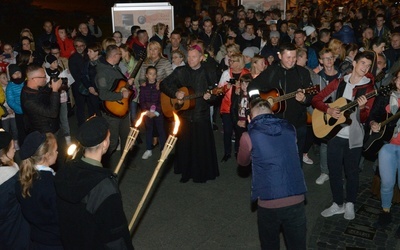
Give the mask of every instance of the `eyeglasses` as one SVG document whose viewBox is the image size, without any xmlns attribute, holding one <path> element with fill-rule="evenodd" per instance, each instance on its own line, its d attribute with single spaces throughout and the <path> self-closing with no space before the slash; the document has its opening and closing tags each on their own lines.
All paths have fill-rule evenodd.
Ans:
<svg viewBox="0 0 400 250">
<path fill-rule="evenodd" d="M 334 59 L 333 55 L 332 57 L 328 57 L 322 58 L 322 60 L 329 61 L 335 60 Z"/>
</svg>

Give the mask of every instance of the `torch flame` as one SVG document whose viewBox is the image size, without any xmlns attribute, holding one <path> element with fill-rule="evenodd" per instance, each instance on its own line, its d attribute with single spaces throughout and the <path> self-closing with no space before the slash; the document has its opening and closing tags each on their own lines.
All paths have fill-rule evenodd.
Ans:
<svg viewBox="0 0 400 250">
<path fill-rule="evenodd" d="M 68 147 L 67 154 L 70 156 L 72 156 L 75 152 L 77 148 L 77 145 L 76 144 L 72 144 Z"/>
<path fill-rule="evenodd" d="M 180 125 L 180 121 L 178 116 L 175 112 L 173 113 L 174 117 L 175 124 L 174 126 L 173 135 L 176 135 L 178 131 Z"/>
<path fill-rule="evenodd" d="M 143 112 L 142 112 L 139 119 L 137 120 L 135 124 L 135 128 L 138 128 L 136 127 L 140 126 L 141 123 L 143 119 L 143 116 L 146 115 L 147 111 Z"/>
</svg>

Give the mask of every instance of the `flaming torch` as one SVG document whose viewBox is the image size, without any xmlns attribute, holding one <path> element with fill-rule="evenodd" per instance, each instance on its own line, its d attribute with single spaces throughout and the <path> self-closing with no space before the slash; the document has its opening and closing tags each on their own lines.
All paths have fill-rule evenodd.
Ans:
<svg viewBox="0 0 400 250">
<path fill-rule="evenodd" d="M 129 225 L 129 231 L 132 232 L 132 229 L 134 224 L 143 205 L 149 193 L 161 167 L 174 147 L 176 143 L 177 139 L 176 135 L 178 131 L 180 123 L 178 115 L 174 114 L 173 112 L 175 123 L 173 133 L 172 135 L 170 134 L 166 142 L 162 151 L 161 156 L 156 167 L 154 172 L 148 184 L 144 194 L 133 216 Z"/>
<path fill-rule="evenodd" d="M 137 129 L 140 125 L 143 119 L 143 116 L 146 115 L 147 111 L 141 113 L 140 117 L 136 122 L 134 127 L 130 127 L 130 131 L 128 135 L 126 143 L 124 148 L 123 153 L 115 170 L 114 171 L 115 174 L 119 174 L 118 173 L 123 162 L 128 152 L 134 144 L 136 140 L 139 133 L 139 130 Z"/>
</svg>

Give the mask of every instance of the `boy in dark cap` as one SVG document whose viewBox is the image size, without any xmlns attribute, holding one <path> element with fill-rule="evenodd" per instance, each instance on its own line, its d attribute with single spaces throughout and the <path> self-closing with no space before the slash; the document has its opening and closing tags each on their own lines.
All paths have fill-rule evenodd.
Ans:
<svg viewBox="0 0 400 250">
<path fill-rule="evenodd" d="M 65 167 L 59 170 L 56 177 L 55 184 L 57 195 L 57 204 L 60 218 L 61 236 L 63 244 L 65 249 L 133 249 L 125 215 L 123 210 L 121 196 L 118 187 L 118 183 L 115 175 L 108 169 L 103 168 L 101 161 L 102 156 L 107 152 L 110 141 L 110 135 L 108 123 L 103 117 L 93 117 L 83 124 L 78 131 L 77 138 L 84 150 L 82 158 L 73 160 L 67 163 Z"/>
</svg>

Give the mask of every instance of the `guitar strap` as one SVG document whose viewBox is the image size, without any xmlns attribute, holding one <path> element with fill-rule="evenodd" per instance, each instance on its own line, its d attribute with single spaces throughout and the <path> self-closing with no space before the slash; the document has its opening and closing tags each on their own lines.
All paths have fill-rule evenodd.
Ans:
<svg viewBox="0 0 400 250">
<path fill-rule="evenodd" d="M 113 65 L 112 67 L 117 70 L 122 77 L 123 79 L 128 80 L 126 76 L 121 72 L 121 70 L 118 65 Z"/>
</svg>

